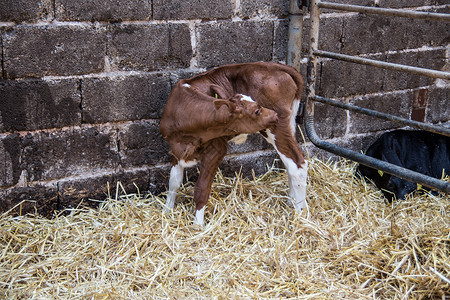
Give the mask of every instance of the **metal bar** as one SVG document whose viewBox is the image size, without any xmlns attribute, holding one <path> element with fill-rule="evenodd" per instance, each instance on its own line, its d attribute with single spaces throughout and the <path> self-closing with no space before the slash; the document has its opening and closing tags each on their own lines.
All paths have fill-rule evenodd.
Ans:
<svg viewBox="0 0 450 300">
<path fill-rule="evenodd" d="M 303 18 L 303 10 L 299 8 L 297 0 L 290 0 L 289 15 L 288 40 L 287 64 L 294 67 L 296 70 L 300 70 L 301 53 Z"/>
<path fill-rule="evenodd" d="M 443 127 L 416 121 L 388 114 L 365 108 L 363 108 L 331 99 L 315 95 L 311 99 L 315 101 L 327 104 L 344 109 L 345 109 L 375 117 L 394 122 L 418 128 L 439 134 L 445 135 L 450 137 L 450 128 Z"/>
<path fill-rule="evenodd" d="M 373 7 L 361 6 L 345 4 L 326 2 L 319 2 L 318 4 L 320 8 L 325 8 L 339 10 L 362 13 L 401 17 L 422 19 L 429 20 L 441 21 L 450 22 L 450 14 L 427 12 L 406 10 L 402 9 L 381 8 L 377 7 Z"/>
<path fill-rule="evenodd" d="M 312 0 L 310 6 L 310 46 L 307 67 L 307 77 L 306 94 L 307 96 L 305 105 L 304 114 L 309 115 L 314 115 L 314 103 L 311 99 L 314 94 L 315 96 L 315 87 L 317 68 L 317 59 L 314 53 L 318 48 L 319 33 L 320 13 L 318 4 L 318 0 Z"/>
<path fill-rule="evenodd" d="M 393 63 L 391 63 L 370 59 L 342 54 L 320 50 L 314 50 L 314 55 L 341 60 L 343 61 L 361 64 L 368 65 L 380 68 L 411 73 L 413 74 L 422 75 L 435 78 L 440 78 L 450 80 L 450 72 L 440 71 L 410 66 Z"/>
<path fill-rule="evenodd" d="M 450 194 L 450 183 L 428 176 L 422 174 L 393 164 L 382 161 L 360 153 L 326 142 L 320 139 L 315 131 L 314 126 L 313 116 L 306 116 L 305 123 L 305 128 L 307 135 L 313 144 L 320 148 L 335 154 L 358 162 L 365 165 L 401 178 L 421 184 L 430 188 L 439 190 Z"/>
</svg>

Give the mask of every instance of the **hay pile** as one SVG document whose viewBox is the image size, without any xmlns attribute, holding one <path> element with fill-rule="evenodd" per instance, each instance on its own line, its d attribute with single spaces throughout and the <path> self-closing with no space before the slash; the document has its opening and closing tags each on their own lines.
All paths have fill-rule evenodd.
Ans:
<svg viewBox="0 0 450 300">
<path fill-rule="evenodd" d="M 293 209 L 285 204 L 287 196 L 287 178 L 283 171 L 272 169 L 264 175 L 253 180 L 217 176 L 205 217 L 206 225 L 203 229 L 193 225 L 192 183 L 184 186 L 173 214 L 162 214 L 164 199 L 150 195 L 142 196 L 132 194 L 114 195 L 98 209 L 75 209 L 68 215 L 62 215 L 50 220 L 36 216 L 14 217 L 5 214 L 0 217 L 0 297 L 11 299 L 36 298 L 43 299 L 117 299 L 170 298 L 254 298 L 355 299 L 376 298 L 399 299 L 443 298 L 450 295 L 450 201 L 448 196 L 417 195 L 406 201 L 385 204 L 381 194 L 371 185 L 355 180 L 353 176 L 355 164 L 345 162 L 333 164 L 314 159 L 310 162 L 308 200 L 309 210 L 296 215 Z"/>
</svg>

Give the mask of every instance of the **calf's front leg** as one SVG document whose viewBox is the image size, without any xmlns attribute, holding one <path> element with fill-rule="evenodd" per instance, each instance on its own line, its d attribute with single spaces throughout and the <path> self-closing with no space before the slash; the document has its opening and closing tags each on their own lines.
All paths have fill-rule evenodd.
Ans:
<svg viewBox="0 0 450 300">
<path fill-rule="evenodd" d="M 201 154 L 200 167 L 200 173 L 195 186 L 194 195 L 194 200 L 196 207 L 196 212 L 194 222 L 195 223 L 202 226 L 204 223 L 204 213 L 206 204 L 210 195 L 212 183 L 219 166 L 227 152 L 227 140 L 223 138 L 217 138 L 210 141 L 205 147 Z"/>
<path fill-rule="evenodd" d="M 176 164 L 172 166 L 170 173 L 169 184 L 169 188 L 167 196 L 166 205 L 164 209 L 167 211 L 172 210 L 174 206 L 178 190 L 182 183 L 183 179 L 183 174 L 184 168 L 180 162 L 177 162 Z"/>
</svg>

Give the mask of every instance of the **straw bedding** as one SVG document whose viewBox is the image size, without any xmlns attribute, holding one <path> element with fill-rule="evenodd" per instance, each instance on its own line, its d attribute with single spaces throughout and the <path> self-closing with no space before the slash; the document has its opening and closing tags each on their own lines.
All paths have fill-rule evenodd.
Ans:
<svg viewBox="0 0 450 300">
<path fill-rule="evenodd" d="M 416 195 L 404 201 L 385 204 L 382 194 L 371 185 L 353 178 L 355 164 L 343 161 L 335 163 L 312 159 L 310 163 L 308 197 L 309 209 L 297 214 L 286 202 L 288 193 L 286 175 L 283 171 L 272 168 L 266 174 L 250 180 L 241 177 L 225 178 L 219 173 L 216 178 L 205 217 L 206 224 L 203 229 L 193 224 L 193 182 L 184 185 L 173 213 L 162 213 L 164 198 L 151 195 L 121 194 L 113 195 L 97 209 L 79 208 L 51 219 L 36 216 L 14 217 L 7 213 L 0 216 L 0 297 L 12 299 L 34 298 L 39 299 L 74 299 L 215 298 L 219 299 L 240 298 L 364 299 L 369 298 L 392 299 L 444 299 L 450 295 L 450 201 L 448 196 Z"/>
</svg>

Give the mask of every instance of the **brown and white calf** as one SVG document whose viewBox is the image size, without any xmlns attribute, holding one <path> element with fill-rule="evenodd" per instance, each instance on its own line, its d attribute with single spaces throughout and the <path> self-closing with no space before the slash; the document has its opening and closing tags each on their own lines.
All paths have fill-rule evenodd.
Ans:
<svg viewBox="0 0 450 300">
<path fill-rule="evenodd" d="M 289 194 L 296 209 L 301 210 L 306 204 L 306 192 L 307 164 L 294 136 L 296 125 L 295 120 L 299 106 L 303 85 L 302 77 L 295 69 L 282 64 L 266 62 L 226 65 L 208 71 L 186 80 L 181 80 L 176 84 L 168 98 L 160 124 L 160 131 L 169 144 L 173 158 L 173 166 L 170 173 L 169 188 L 166 205 L 169 210 L 173 208 L 178 189 L 182 183 L 184 168 L 193 166 L 200 161 L 200 174 L 195 186 L 194 199 L 196 206 L 195 222 L 203 226 L 205 206 L 209 197 L 212 183 L 219 165 L 227 152 L 228 141 L 233 140 L 246 141 L 237 137 L 243 134 L 259 132 L 274 146 L 287 170 L 290 190 Z"/>
</svg>

